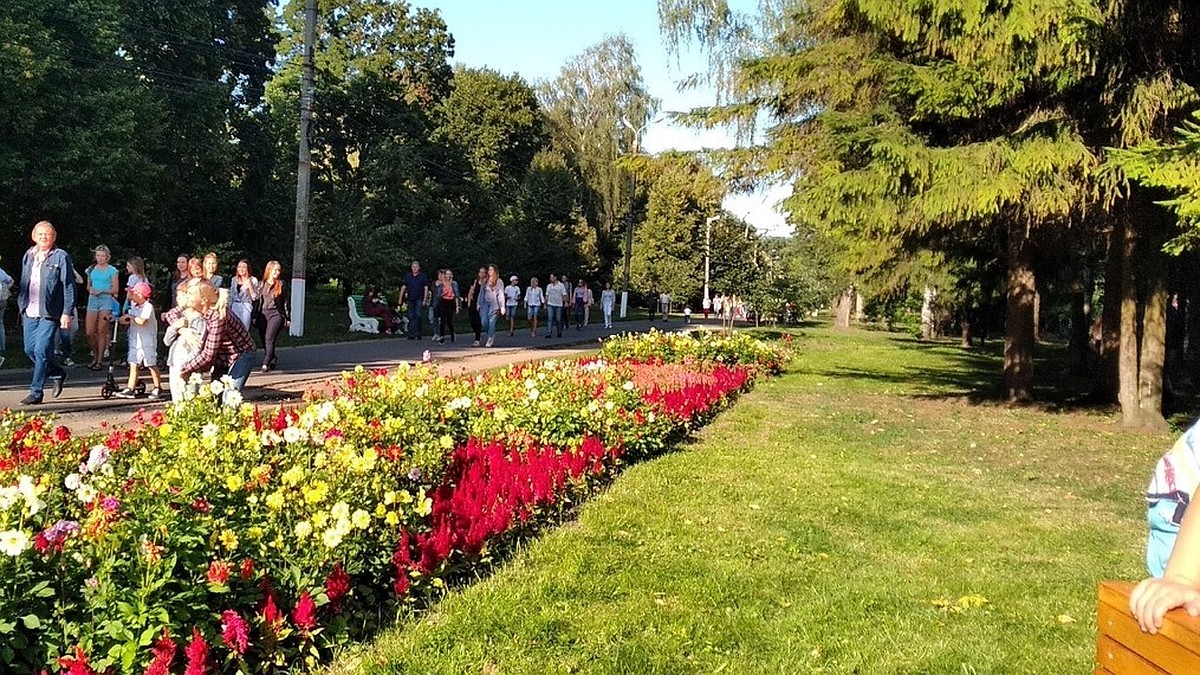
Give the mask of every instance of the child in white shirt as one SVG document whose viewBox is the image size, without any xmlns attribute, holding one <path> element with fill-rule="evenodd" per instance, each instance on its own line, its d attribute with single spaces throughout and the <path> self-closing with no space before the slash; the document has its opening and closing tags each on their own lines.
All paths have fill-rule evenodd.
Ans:
<svg viewBox="0 0 1200 675">
<path fill-rule="evenodd" d="M 150 286 L 142 280 L 128 289 L 128 296 L 130 304 L 128 312 L 120 318 L 119 323 L 128 327 L 128 350 L 127 359 L 130 371 L 126 388 L 116 393 L 116 397 L 130 399 L 134 398 L 139 379 L 139 368 L 145 366 L 149 371 L 153 387 L 149 395 L 149 400 L 158 400 L 161 395 L 161 384 L 157 361 L 157 322 L 153 305 L 149 299 L 152 293 Z"/>
</svg>

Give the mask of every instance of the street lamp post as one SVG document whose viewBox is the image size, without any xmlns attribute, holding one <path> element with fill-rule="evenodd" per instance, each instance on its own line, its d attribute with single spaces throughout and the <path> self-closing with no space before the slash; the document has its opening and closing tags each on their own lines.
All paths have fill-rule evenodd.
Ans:
<svg viewBox="0 0 1200 675">
<path fill-rule="evenodd" d="M 711 299 L 710 292 L 710 271 L 711 249 L 711 227 L 713 223 L 720 219 L 720 216 L 711 216 L 706 219 L 705 252 L 703 298 L 706 307 L 710 306 Z"/>
</svg>

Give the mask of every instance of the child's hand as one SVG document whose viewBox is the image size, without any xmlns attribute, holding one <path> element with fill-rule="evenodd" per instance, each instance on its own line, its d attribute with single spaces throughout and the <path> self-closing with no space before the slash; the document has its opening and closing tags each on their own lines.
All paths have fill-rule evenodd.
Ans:
<svg viewBox="0 0 1200 675">
<path fill-rule="evenodd" d="M 1144 580 L 1135 587 L 1130 596 L 1130 609 L 1144 632 L 1154 634 L 1161 628 L 1164 615 L 1172 609 L 1183 607 L 1191 617 L 1200 616 L 1200 587 L 1179 581 L 1163 578 L 1152 578 Z"/>
</svg>

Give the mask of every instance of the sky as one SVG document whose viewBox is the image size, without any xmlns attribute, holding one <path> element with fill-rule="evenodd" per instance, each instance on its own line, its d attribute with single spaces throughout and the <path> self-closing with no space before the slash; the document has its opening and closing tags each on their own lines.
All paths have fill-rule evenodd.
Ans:
<svg viewBox="0 0 1200 675">
<path fill-rule="evenodd" d="M 660 36 L 656 0 L 409 0 L 413 6 L 438 9 L 455 39 L 455 62 L 472 67 L 488 67 L 505 74 L 517 73 L 529 82 L 553 79 L 568 60 L 610 35 L 624 34 L 634 45 L 648 90 L 661 101 L 660 111 L 682 111 L 716 102 L 712 89 L 679 91 L 676 84 L 692 73 L 705 71 L 705 55 L 693 50 L 680 57 L 669 54 Z M 649 125 L 643 138 L 643 147 L 651 154 L 669 149 L 686 150 L 732 146 L 737 143 L 732 132 L 720 130 L 697 130 L 661 121 Z M 786 235 L 791 231 L 774 205 L 790 193 L 790 186 L 776 186 L 756 194 L 727 196 L 723 207 L 734 216 L 745 219 L 763 234 Z M 731 0 L 731 6 L 744 10 L 752 9 L 756 0 Z"/>
</svg>

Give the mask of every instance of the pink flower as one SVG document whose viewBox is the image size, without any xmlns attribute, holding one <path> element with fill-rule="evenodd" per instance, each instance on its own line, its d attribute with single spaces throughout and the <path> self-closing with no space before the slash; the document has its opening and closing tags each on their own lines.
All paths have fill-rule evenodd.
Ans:
<svg viewBox="0 0 1200 675">
<path fill-rule="evenodd" d="M 326 594 L 330 601 L 335 612 L 340 611 L 341 605 L 344 599 L 350 590 L 350 577 L 343 569 L 340 563 L 337 563 L 325 581 L 325 586 Z"/>
<path fill-rule="evenodd" d="M 162 635 L 152 649 L 152 659 L 144 675 L 169 675 L 171 666 L 175 657 L 177 646 L 171 638 L 168 629 L 164 628 Z"/>
<path fill-rule="evenodd" d="M 206 575 L 207 581 L 211 584 L 221 586 L 227 584 L 231 573 L 231 567 L 228 562 L 220 561 L 212 561 L 209 566 Z"/>
<path fill-rule="evenodd" d="M 303 591 L 292 613 L 293 622 L 306 634 L 317 625 L 316 610 L 315 604 L 307 591 Z"/>
<path fill-rule="evenodd" d="M 57 662 L 60 667 L 64 669 L 65 675 L 96 675 L 95 671 L 88 664 L 86 655 L 81 647 L 75 646 L 73 654 L 58 658 Z"/>
<path fill-rule="evenodd" d="M 209 649 L 208 645 L 198 629 L 194 627 L 192 639 L 185 650 L 186 662 L 185 675 L 206 675 L 210 668 L 208 660 L 208 653 Z"/>
<path fill-rule="evenodd" d="M 224 611 L 222 615 L 222 637 L 224 644 L 238 656 L 244 654 L 248 647 L 249 626 L 236 610 L 229 609 Z"/>
</svg>

